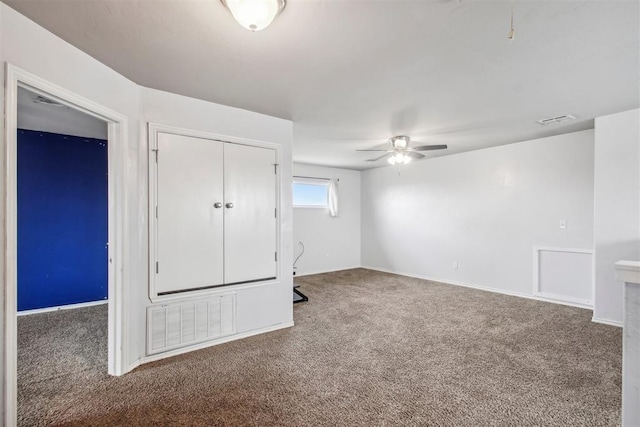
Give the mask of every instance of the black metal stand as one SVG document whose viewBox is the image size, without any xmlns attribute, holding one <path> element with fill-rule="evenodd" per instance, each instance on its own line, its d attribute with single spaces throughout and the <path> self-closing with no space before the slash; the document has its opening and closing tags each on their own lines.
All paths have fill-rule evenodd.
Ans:
<svg viewBox="0 0 640 427">
<path fill-rule="evenodd" d="M 294 286 L 293 291 L 293 303 L 305 302 L 308 301 L 308 297 L 302 293 L 302 292 L 297 289 L 299 286 Z"/>
</svg>

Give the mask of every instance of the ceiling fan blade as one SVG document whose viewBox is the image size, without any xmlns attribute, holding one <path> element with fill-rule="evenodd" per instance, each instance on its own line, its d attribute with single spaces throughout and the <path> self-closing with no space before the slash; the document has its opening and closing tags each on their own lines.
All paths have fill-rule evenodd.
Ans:
<svg viewBox="0 0 640 427">
<path fill-rule="evenodd" d="M 449 147 L 446 145 L 426 145 L 424 146 L 415 147 L 414 146 L 413 151 L 424 151 L 435 150 L 446 149 Z"/>
<path fill-rule="evenodd" d="M 417 160 L 421 159 L 425 157 L 423 154 L 412 151 L 409 151 L 404 154 L 407 156 Z"/>
<path fill-rule="evenodd" d="M 388 152 L 383 155 L 376 158 L 370 159 L 365 160 L 368 162 L 374 162 L 382 159 L 391 155 L 392 154 Z"/>
<path fill-rule="evenodd" d="M 364 152 L 382 152 L 382 151 L 389 152 L 389 150 L 375 149 L 359 149 L 355 151 Z"/>
</svg>

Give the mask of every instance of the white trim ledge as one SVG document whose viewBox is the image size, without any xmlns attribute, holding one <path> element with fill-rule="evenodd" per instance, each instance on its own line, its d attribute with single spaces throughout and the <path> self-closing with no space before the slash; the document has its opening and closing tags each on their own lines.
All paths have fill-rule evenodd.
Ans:
<svg viewBox="0 0 640 427">
<path fill-rule="evenodd" d="M 294 326 L 294 321 L 284 323 L 271 326 L 264 328 L 249 331 L 225 337 L 217 340 L 200 343 L 196 345 L 181 348 L 144 357 L 129 365 L 129 370 L 133 370 L 139 366 L 148 363 L 168 358 L 194 351 L 203 349 L 217 345 L 249 337 L 256 335 L 288 328 Z"/>
<path fill-rule="evenodd" d="M 619 261 L 614 264 L 616 279 L 617 280 L 627 283 L 631 283 L 640 284 L 640 261 L 630 261 L 622 260 L 624 261 Z"/>
<path fill-rule="evenodd" d="M 620 260 L 614 264 L 616 280 L 624 282 L 623 323 L 622 380 L 622 426 L 640 426 L 640 382 L 640 261 Z"/>
</svg>

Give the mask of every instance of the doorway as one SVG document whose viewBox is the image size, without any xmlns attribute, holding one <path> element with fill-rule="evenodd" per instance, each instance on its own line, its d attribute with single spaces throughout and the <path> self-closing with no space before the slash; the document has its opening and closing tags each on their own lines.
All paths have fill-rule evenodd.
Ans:
<svg viewBox="0 0 640 427">
<path fill-rule="evenodd" d="M 5 177 L 6 193 L 5 214 L 5 309 L 4 318 L 5 356 L 4 361 L 5 425 L 17 425 L 17 334 L 18 290 L 17 285 L 18 263 L 18 229 L 17 225 L 18 205 L 17 171 L 18 111 L 18 98 L 21 91 L 26 90 L 51 102 L 56 103 L 73 112 L 85 114 L 101 121 L 107 128 L 107 153 L 108 247 L 106 251 L 107 272 L 108 318 L 107 361 L 108 373 L 112 375 L 122 375 L 128 370 L 124 364 L 126 337 L 124 332 L 125 312 L 123 293 L 124 276 L 122 267 L 127 241 L 125 230 L 126 195 L 126 156 L 127 150 L 126 117 L 8 63 L 6 70 L 5 151 L 6 164 Z"/>
<path fill-rule="evenodd" d="M 107 372 L 108 310 L 108 274 L 107 251 L 108 229 L 107 123 L 24 88 L 18 88 L 17 171 L 17 249 L 18 413 L 20 421 L 30 424 L 42 415 L 42 410 L 61 398 L 66 387 L 79 372 L 93 371 L 102 374 Z M 56 393 L 57 397 L 42 397 L 43 384 Z"/>
</svg>

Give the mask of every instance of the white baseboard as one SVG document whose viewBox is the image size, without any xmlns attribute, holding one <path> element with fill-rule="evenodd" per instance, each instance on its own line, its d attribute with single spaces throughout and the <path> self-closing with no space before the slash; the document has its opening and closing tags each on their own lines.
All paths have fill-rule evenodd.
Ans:
<svg viewBox="0 0 640 427">
<path fill-rule="evenodd" d="M 586 309 L 593 310 L 593 306 L 590 301 L 570 298 L 564 299 L 562 298 L 568 298 L 563 296 L 543 293 L 534 293 L 533 297 L 541 301 L 556 303 L 564 305 L 573 306 Z"/>
<path fill-rule="evenodd" d="M 312 272 L 306 272 L 301 274 L 297 274 L 293 277 L 302 277 L 312 275 L 328 273 L 344 271 L 358 268 L 362 268 L 362 267 L 358 265 L 359 266 L 353 266 L 336 269 L 331 270 L 327 270 Z"/>
<path fill-rule="evenodd" d="M 523 298 L 569 306 L 587 309 L 592 309 L 592 307 L 588 305 L 560 300 L 539 297 L 529 294 L 495 288 L 479 285 L 436 278 L 400 272 L 374 267 L 362 266 L 362 268 L 394 274 L 409 277 L 432 281 L 450 285 L 459 286 L 485 291 Z"/>
<path fill-rule="evenodd" d="M 614 320 L 598 318 L 594 316 L 593 318 L 592 316 L 592 321 L 596 323 L 604 324 L 612 326 L 621 327 L 623 327 L 623 322 Z"/>
<path fill-rule="evenodd" d="M 39 309 L 26 310 L 17 312 L 17 315 L 20 316 L 50 312 L 62 310 L 66 310 L 87 307 L 100 305 L 108 303 L 108 300 L 102 300 L 98 301 L 89 302 L 81 303 L 71 304 L 60 306 L 50 307 Z"/>
<path fill-rule="evenodd" d="M 123 373 L 123 375 L 128 373 L 132 371 L 141 365 L 141 359 L 139 359 L 128 365 L 126 372 Z"/>
<path fill-rule="evenodd" d="M 246 332 L 225 337 L 217 340 L 204 342 L 198 344 L 148 356 L 146 356 L 129 365 L 129 371 L 134 369 L 139 366 L 148 363 L 168 358 L 182 354 L 210 347 L 228 342 L 246 338 L 252 336 L 287 328 L 294 326 L 294 321 L 284 323 Z"/>
</svg>

